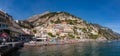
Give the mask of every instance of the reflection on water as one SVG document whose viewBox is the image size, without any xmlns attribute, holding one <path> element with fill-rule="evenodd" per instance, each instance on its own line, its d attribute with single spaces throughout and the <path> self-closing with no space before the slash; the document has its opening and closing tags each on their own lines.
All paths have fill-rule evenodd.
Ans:
<svg viewBox="0 0 120 56">
<path fill-rule="evenodd" d="M 50 46 L 36 47 L 25 47 L 21 50 L 20 50 L 19 54 L 20 52 L 19 56 L 120 56 L 120 41 L 113 41 L 111 42 L 87 42 L 76 44 L 70 44 L 62 45 Z"/>
</svg>

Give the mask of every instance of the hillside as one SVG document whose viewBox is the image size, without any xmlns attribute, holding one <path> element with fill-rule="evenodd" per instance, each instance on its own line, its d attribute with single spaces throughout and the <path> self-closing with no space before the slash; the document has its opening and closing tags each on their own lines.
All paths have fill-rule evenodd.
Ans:
<svg viewBox="0 0 120 56">
<path fill-rule="evenodd" d="M 20 22 L 18 24 L 22 27 L 32 29 L 32 30 L 35 34 L 36 36 L 41 37 L 47 37 L 54 38 L 52 37 L 56 38 L 60 37 L 62 39 L 96 39 L 100 40 L 98 39 L 102 40 L 100 39 L 105 40 L 110 40 L 119 39 L 120 37 L 120 35 L 118 33 L 114 32 L 110 29 L 99 25 L 98 24 L 94 24 L 88 23 L 80 18 L 77 17 L 68 13 L 64 12 L 47 12 L 45 13 L 33 16 L 28 19 L 24 21 L 18 21 Z"/>
</svg>

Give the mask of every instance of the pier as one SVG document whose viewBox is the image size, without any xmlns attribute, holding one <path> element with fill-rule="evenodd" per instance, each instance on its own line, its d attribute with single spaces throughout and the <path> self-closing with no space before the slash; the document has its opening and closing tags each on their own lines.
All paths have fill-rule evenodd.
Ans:
<svg viewBox="0 0 120 56">
<path fill-rule="evenodd" d="M 13 52 L 18 50 L 23 47 L 24 43 L 22 42 L 9 42 L 7 43 L 3 44 L 5 45 L 0 45 L 0 56 L 9 56 L 9 54 L 11 54 Z"/>
</svg>

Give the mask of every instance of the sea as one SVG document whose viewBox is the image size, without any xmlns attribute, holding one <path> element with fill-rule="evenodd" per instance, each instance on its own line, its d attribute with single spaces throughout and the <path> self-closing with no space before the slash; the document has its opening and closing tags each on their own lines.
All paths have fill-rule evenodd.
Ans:
<svg viewBox="0 0 120 56">
<path fill-rule="evenodd" d="M 116 40 L 112 41 L 92 41 L 88 42 L 90 41 L 86 42 L 82 42 L 74 44 L 69 44 L 57 45 L 45 46 L 47 45 L 43 46 L 25 46 L 21 49 L 11 54 L 11 56 L 120 56 L 120 41 Z"/>
</svg>

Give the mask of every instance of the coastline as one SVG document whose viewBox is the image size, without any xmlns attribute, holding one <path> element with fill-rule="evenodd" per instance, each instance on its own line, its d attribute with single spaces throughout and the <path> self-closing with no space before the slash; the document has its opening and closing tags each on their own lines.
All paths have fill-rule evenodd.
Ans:
<svg viewBox="0 0 120 56">
<path fill-rule="evenodd" d="M 38 46 L 36 47 L 46 46 L 59 45 L 72 44 L 76 44 L 84 42 L 104 42 L 108 41 L 108 42 L 113 40 L 100 40 L 88 39 L 84 39 L 82 40 L 63 40 L 53 41 L 55 42 L 48 41 L 36 42 L 32 42 L 24 43 L 24 45 L 25 47 L 30 46 Z"/>
</svg>

